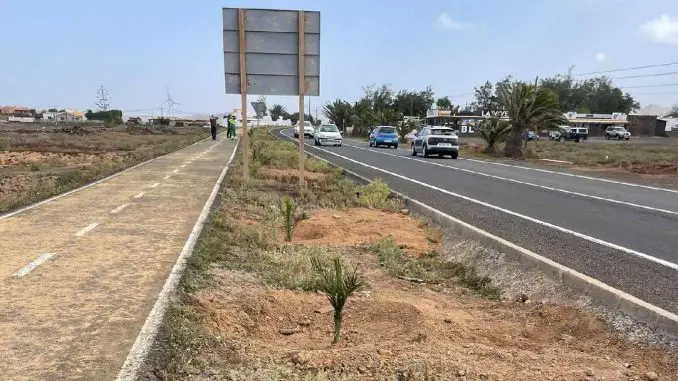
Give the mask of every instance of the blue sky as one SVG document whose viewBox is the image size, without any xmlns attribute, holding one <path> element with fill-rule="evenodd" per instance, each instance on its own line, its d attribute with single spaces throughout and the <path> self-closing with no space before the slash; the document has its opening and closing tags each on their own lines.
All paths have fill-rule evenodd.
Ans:
<svg viewBox="0 0 678 381">
<path fill-rule="evenodd" d="M 0 65 L 0 104 L 19 104 L 37 107 L 93 108 L 97 89 L 101 83 L 109 89 L 113 107 L 126 110 L 159 108 L 169 90 L 182 111 L 193 113 L 226 112 L 239 105 L 239 96 L 226 96 L 224 91 L 221 16 L 222 6 L 320 10 L 321 14 L 321 97 L 311 97 L 312 109 L 338 97 L 348 100 L 358 99 L 364 85 L 389 83 L 396 89 L 421 89 L 430 84 L 438 96 L 451 95 L 454 104 L 462 104 L 472 99 L 467 94 L 486 80 L 496 81 L 509 74 L 525 79 L 567 72 L 568 66 L 575 65 L 575 73 L 678 61 L 678 8 L 673 0 L 482 0 L 359 1 L 305 0 L 234 1 L 122 0 L 107 2 L 67 0 L 57 1 L 4 1 L 0 35 L 4 36 Z M 644 104 L 670 105 L 678 102 L 678 87 L 629 89 Z M 618 80 L 619 87 L 678 83 L 678 74 L 662 77 Z M 281 103 L 296 112 L 297 99 L 293 97 L 268 97 L 268 104 Z M 677 66 L 614 74 L 620 76 L 678 70 Z"/>
</svg>

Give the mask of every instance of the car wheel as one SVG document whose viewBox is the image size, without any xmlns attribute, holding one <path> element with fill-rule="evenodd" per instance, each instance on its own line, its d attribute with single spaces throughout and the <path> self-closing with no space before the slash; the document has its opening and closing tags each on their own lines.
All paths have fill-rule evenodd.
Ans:
<svg viewBox="0 0 678 381">
<path fill-rule="evenodd" d="M 413 143 L 411 146 L 411 156 L 417 156 L 417 152 L 416 151 L 415 146 Z"/>
<path fill-rule="evenodd" d="M 452 152 L 451 157 L 453 159 L 457 159 L 458 157 L 458 151 L 454 151 L 456 152 Z"/>
<path fill-rule="evenodd" d="M 422 155 L 426 158 L 430 157 L 429 156 L 428 151 L 426 145 L 423 145 L 422 148 Z"/>
<path fill-rule="evenodd" d="M 605 135 L 606 140 L 610 140 L 610 135 L 608 134 Z"/>
<path fill-rule="evenodd" d="M 397 144 L 393 146 L 394 149 L 398 149 L 398 145 Z"/>
<path fill-rule="evenodd" d="M 630 137 L 628 137 L 624 139 L 627 141 L 630 140 Z"/>
</svg>

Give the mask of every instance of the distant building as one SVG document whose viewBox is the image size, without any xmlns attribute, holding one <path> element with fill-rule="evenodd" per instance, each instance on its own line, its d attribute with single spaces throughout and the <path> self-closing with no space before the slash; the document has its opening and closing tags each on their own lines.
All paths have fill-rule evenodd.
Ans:
<svg viewBox="0 0 678 381">
<path fill-rule="evenodd" d="M 85 113 L 79 111 L 73 110 L 62 110 L 64 111 L 50 112 L 43 112 L 43 120 L 48 121 L 66 122 L 67 121 L 73 122 L 74 121 L 82 121 L 86 120 Z"/>
<path fill-rule="evenodd" d="M 31 113 L 31 109 L 30 108 L 25 106 L 7 105 L 8 106 L 1 106 L 0 109 L 0 114 L 9 115 L 25 114 L 29 114 Z"/>
</svg>

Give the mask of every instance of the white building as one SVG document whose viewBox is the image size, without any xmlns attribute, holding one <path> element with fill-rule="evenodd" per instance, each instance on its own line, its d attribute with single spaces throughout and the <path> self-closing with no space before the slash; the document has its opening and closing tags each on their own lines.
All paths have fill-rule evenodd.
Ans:
<svg viewBox="0 0 678 381">
<path fill-rule="evenodd" d="M 58 122 L 67 121 L 82 121 L 86 120 L 84 113 L 78 111 L 70 110 L 63 110 L 65 111 L 51 112 L 43 112 L 43 120 L 50 121 L 60 121 Z"/>
</svg>

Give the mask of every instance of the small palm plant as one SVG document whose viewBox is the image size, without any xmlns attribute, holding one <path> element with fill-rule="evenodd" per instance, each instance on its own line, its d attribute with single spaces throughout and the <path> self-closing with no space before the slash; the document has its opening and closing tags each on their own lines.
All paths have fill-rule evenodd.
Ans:
<svg viewBox="0 0 678 381">
<path fill-rule="evenodd" d="M 497 143 L 498 144 L 505 141 L 507 136 L 511 129 L 511 124 L 507 121 L 501 120 L 498 118 L 490 118 L 489 120 L 483 121 L 479 129 L 481 136 L 485 141 L 486 145 L 484 152 L 488 154 L 494 154 Z"/>
<path fill-rule="evenodd" d="M 339 257 L 335 257 L 330 264 L 315 256 L 311 258 L 312 268 L 318 276 L 316 287 L 318 290 L 325 294 L 334 310 L 334 330 L 333 343 L 338 343 L 340 339 L 343 316 L 343 310 L 346 302 L 351 295 L 363 286 L 357 271 L 357 266 L 354 266 L 352 270 L 347 270 Z"/>
<path fill-rule="evenodd" d="M 287 242 L 291 242 L 292 240 L 294 229 L 296 225 L 297 221 L 296 213 L 297 207 L 296 203 L 288 197 L 284 197 L 281 203 L 280 209 L 283 219 L 283 224 L 285 231 L 286 236 L 285 237 Z"/>
</svg>

